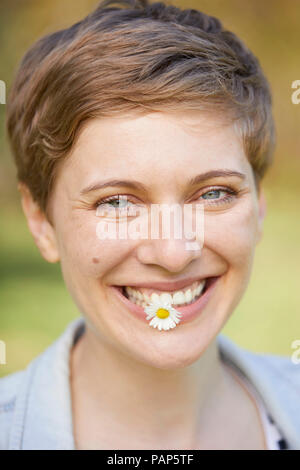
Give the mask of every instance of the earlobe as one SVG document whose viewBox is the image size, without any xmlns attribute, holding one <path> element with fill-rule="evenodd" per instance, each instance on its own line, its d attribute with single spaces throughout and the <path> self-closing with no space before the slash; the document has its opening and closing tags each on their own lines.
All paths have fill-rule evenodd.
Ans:
<svg viewBox="0 0 300 470">
<path fill-rule="evenodd" d="M 49 232 L 53 232 L 53 228 L 50 225 L 50 228 L 46 230 L 46 232 L 44 236 L 40 237 L 37 244 L 40 251 L 45 260 L 51 263 L 56 263 L 60 260 L 58 252 L 55 235 L 54 232 L 53 234 L 47 233 Z"/>
<path fill-rule="evenodd" d="M 41 209 L 36 201 L 34 201 L 29 189 L 24 183 L 18 183 L 18 189 L 21 194 L 21 203 L 28 225 L 30 231 L 41 254 L 45 260 L 51 263 L 55 263 L 59 261 L 59 254 L 57 244 L 56 235 L 54 229 L 47 219 L 47 217 Z"/>
</svg>

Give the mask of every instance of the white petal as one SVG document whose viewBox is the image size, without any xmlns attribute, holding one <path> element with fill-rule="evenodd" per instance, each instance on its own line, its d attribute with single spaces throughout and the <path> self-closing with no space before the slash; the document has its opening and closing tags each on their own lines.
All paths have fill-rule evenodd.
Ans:
<svg viewBox="0 0 300 470">
<path fill-rule="evenodd" d="M 180 320 L 182 314 L 172 307 L 172 305 L 168 302 L 169 298 L 167 293 L 162 300 L 156 293 L 157 297 L 153 295 L 154 298 L 150 305 L 144 308 L 145 313 L 147 313 L 147 320 L 151 320 L 149 325 L 155 328 L 157 328 L 161 331 L 162 329 L 166 331 L 170 329 L 175 327 Z M 170 314 L 167 318 L 163 319 L 156 316 L 157 310 L 160 308 L 164 308 L 168 310 Z"/>
<path fill-rule="evenodd" d="M 154 316 L 156 313 L 157 309 L 151 305 L 152 306 L 145 307 L 144 309 L 145 313 L 147 313 L 149 315 Z"/>
</svg>

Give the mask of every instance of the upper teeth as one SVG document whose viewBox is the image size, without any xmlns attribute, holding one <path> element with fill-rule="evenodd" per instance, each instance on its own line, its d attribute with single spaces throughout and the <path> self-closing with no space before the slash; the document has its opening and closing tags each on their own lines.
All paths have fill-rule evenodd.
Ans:
<svg viewBox="0 0 300 470">
<path fill-rule="evenodd" d="M 181 305 L 193 302 L 195 298 L 199 296 L 202 292 L 205 286 L 206 280 L 201 280 L 203 281 L 198 281 L 187 287 L 187 290 L 183 291 L 181 290 L 170 293 L 168 292 L 162 292 L 160 295 L 158 292 L 154 292 L 150 295 L 147 294 L 131 287 L 125 287 L 127 293 L 130 299 L 131 300 L 140 305 L 145 306 L 147 303 L 157 301 L 165 302 L 169 302 L 173 305 Z"/>
</svg>

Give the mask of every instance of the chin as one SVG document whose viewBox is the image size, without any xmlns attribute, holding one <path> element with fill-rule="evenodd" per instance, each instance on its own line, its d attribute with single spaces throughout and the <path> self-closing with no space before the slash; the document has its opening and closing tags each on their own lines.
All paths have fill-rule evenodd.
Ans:
<svg viewBox="0 0 300 470">
<path fill-rule="evenodd" d="M 206 333 L 205 338 L 201 339 L 201 335 L 197 335 L 194 330 L 190 335 L 186 329 L 185 334 L 179 334 L 175 336 L 167 337 L 168 331 L 165 336 L 153 338 L 154 337 L 141 339 L 139 342 L 135 341 L 126 347 L 127 353 L 137 361 L 154 368 L 165 370 L 174 370 L 189 366 L 198 360 L 205 351 L 211 342 L 211 337 Z M 134 351 L 132 347 L 133 343 L 135 346 Z M 157 331 L 157 336 L 160 334 Z"/>
</svg>

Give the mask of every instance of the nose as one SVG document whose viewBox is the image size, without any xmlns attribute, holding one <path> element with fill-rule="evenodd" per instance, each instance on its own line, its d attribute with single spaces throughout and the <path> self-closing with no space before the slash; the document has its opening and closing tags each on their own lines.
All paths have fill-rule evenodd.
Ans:
<svg viewBox="0 0 300 470">
<path fill-rule="evenodd" d="M 148 240 L 140 244 L 137 248 L 136 254 L 140 263 L 160 266 L 170 272 L 181 272 L 194 260 L 200 257 L 201 253 L 201 245 L 196 242 L 191 245 L 187 245 L 187 241 L 189 244 L 191 240 L 181 239 L 160 239 Z"/>
</svg>

